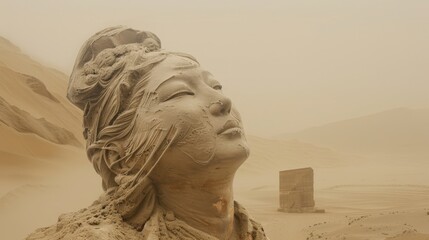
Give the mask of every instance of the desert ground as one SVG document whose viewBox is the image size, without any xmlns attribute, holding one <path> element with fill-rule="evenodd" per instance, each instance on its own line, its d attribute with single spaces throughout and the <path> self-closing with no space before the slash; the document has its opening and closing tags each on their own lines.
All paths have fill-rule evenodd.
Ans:
<svg viewBox="0 0 429 240">
<path fill-rule="evenodd" d="M 270 240 L 346 239 L 351 240 L 418 240 L 429 239 L 429 110 L 400 108 L 345 121 L 341 121 L 302 132 L 265 138 L 247 135 L 252 154 L 237 173 L 235 183 L 235 198 L 246 207 L 253 217 L 262 223 Z M 81 113 L 65 99 L 67 76 L 32 60 L 6 39 L 0 39 L 0 221 L 0 239 L 11 240 L 22 239 L 37 228 L 54 224 L 61 213 L 75 211 L 91 204 L 102 192 L 100 178 L 93 169 L 86 156 L 81 131 Z M 277 211 L 279 204 L 278 171 L 311 166 L 315 173 L 315 200 L 317 208 L 324 209 L 326 213 L 286 213 Z"/>
<path fill-rule="evenodd" d="M 316 184 L 315 199 L 317 208 L 325 209 L 326 213 L 290 213 L 278 212 L 278 177 L 275 171 L 246 172 L 241 170 L 237 175 L 235 185 L 235 198 L 246 207 L 253 217 L 262 223 L 268 236 L 273 240 L 292 239 L 401 239 L 407 240 L 429 239 L 429 186 L 423 184 L 428 181 L 426 172 L 428 165 L 419 167 L 395 166 L 388 162 L 374 164 L 368 163 L 355 166 L 325 167 L 315 168 L 315 181 L 324 179 L 323 184 Z M 0 224 L 2 228 L 2 239 L 22 239 L 36 228 L 54 224 L 61 213 L 73 211 L 86 207 L 101 194 L 100 180 L 86 160 L 83 150 L 69 152 L 70 156 L 61 156 L 61 160 L 70 161 L 60 165 L 52 164 L 42 165 L 43 170 L 33 167 L 32 171 L 19 174 L 8 174 L 19 170 L 8 169 L 6 173 L 2 171 L 0 210 Z M 257 161 L 253 157 L 250 161 Z"/>
</svg>

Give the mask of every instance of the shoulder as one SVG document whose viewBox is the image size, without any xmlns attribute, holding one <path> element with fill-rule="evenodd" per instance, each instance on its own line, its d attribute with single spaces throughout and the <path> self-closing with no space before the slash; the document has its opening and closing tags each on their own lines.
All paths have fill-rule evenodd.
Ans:
<svg viewBox="0 0 429 240">
<path fill-rule="evenodd" d="M 123 222 L 119 214 L 115 213 L 110 206 L 99 204 L 92 204 L 94 205 L 76 212 L 62 214 L 58 219 L 57 223 L 52 226 L 38 229 L 29 235 L 25 240 L 90 240 L 107 239 L 123 240 L 128 239 L 132 240 L 141 238 L 141 235 L 129 225 Z"/>
<path fill-rule="evenodd" d="M 238 222 L 239 226 L 239 231 L 240 237 L 243 239 L 256 240 L 269 240 L 267 236 L 266 238 L 265 232 L 261 224 L 252 218 L 247 211 L 242 205 L 237 202 L 234 202 L 234 211 L 235 217 Z"/>
</svg>

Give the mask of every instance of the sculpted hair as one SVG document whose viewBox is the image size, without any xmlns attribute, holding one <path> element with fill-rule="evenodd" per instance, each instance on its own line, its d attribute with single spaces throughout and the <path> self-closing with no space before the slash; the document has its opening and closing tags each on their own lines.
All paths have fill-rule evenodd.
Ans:
<svg viewBox="0 0 429 240">
<path fill-rule="evenodd" d="M 102 176 L 104 189 L 117 186 L 121 180 L 114 177 L 121 176 L 134 176 L 138 173 L 147 175 L 150 169 L 142 169 L 143 166 L 151 167 L 148 160 L 155 155 L 156 150 L 161 146 L 165 133 L 153 131 L 157 129 L 144 129 L 135 121 L 139 107 L 150 104 L 153 99 L 150 92 L 146 91 L 145 87 L 150 78 L 150 72 L 153 67 L 164 60 L 169 53 L 185 57 L 190 57 L 186 54 L 163 52 L 164 51 L 147 53 L 139 46 L 129 45 L 118 47 L 114 49 L 107 49 L 100 53 L 93 62 L 86 63 L 84 72 L 89 72 L 88 78 L 97 78 L 104 90 L 96 101 L 88 103 L 85 108 L 84 123 L 87 141 L 87 154 L 95 169 Z M 99 134 L 92 133 L 96 128 Z"/>
<path fill-rule="evenodd" d="M 106 189 L 119 185 L 113 179 L 118 175 L 122 175 L 126 176 L 131 174 L 139 160 L 143 160 L 141 155 L 142 147 L 139 143 L 145 142 L 143 138 L 138 142 L 131 140 L 135 134 L 133 134 L 136 124 L 136 113 L 144 94 L 144 87 L 146 83 L 141 77 L 148 73 L 155 64 L 165 59 L 165 54 L 157 53 L 142 64 L 135 66 L 137 59 L 141 59 L 145 52 L 137 46 L 129 45 L 124 46 L 120 46 L 114 49 L 106 49 L 98 55 L 94 62 L 90 62 L 87 67 L 89 69 L 99 69 L 100 73 L 96 77 L 100 80 L 100 84 L 105 90 L 99 98 L 85 108 L 84 121 L 85 130 L 87 138 L 87 154 L 95 169 L 101 176 L 103 180 L 103 188 Z M 96 134 L 91 132 L 97 129 Z M 94 78 L 94 73 L 89 76 Z"/>
<path fill-rule="evenodd" d="M 150 173 L 177 136 L 177 130 L 173 124 L 168 125 L 154 121 L 143 123 L 137 118 L 144 114 L 142 110 L 157 102 L 157 94 L 146 87 L 151 80 L 152 69 L 170 55 L 174 55 L 189 59 L 192 65 L 200 65 L 193 57 L 188 54 L 168 52 L 160 49 L 160 41 L 155 35 L 149 32 L 142 32 L 122 27 L 115 27 L 106 29 L 92 36 L 83 46 L 78 56 L 70 78 L 67 96 L 71 102 L 83 110 L 83 124 L 88 158 L 92 163 L 96 171 L 102 178 L 102 185 L 108 197 L 112 198 L 112 204 L 124 220 L 139 230 L 150 216 L 156 204 L 156 193 L 149 177 Z M 145 211 L 136 211 L 143 208 Z M 180 68 L 183 66 L 174 66 Z"/>
<path fill-rule="evenodd" d="M 96 171 L 103 179 L 102 185 L 104 190 L 117 186 L 124 181 L 122 178 L 138 177 L 149 172 L 154 165 L 150 165 L 148 160 L 155 156 L 156 151 L 162 147 L 162 140 L 172 132 L 161 132 L 156 129 L 148 130 L 136 123 L 137 110 L 142 106 L 154 100 L 153 93 L 146 91 L 145 87 L 150 79 L 150 73 L 154 66 L 161 62 L 169 55 L 176 55 L 190 59 L 197 64 L 196 59 L 188 54 L 168 52 L 153 47 L 149 50 L 143 43 L 145 39 L 150 38 L 157 40 L 160 46 L 159 39 L 151 33 L 137 31 L 121 27 L 117 27 L 104 30 L 96 34 L 85 43 L 78 57 L 73 71 L 71 75 L 68 93 L 68 97 L 74 104 L 83 109 L 84 113 L 83 119 L 84 135 L 87 142 L 87 154 Z M 143 35 L 147 38 L 138 38 L 133 35 Z M 120 45 L 121 41 L 126 43 Z"/>
</svg>

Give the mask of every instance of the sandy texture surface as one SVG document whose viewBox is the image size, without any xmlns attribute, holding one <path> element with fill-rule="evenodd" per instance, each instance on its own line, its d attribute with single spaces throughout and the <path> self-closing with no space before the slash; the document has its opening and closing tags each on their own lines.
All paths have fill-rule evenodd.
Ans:
<svg viewBox="0 0 429 240">
<path fill-rule="evenodd" d="M 392 154 L 386 144 L 379 147 L 383 152 L 347 151 L 345 147 L 336 149 L 334 144 L 328 147 L 299 140 L 268 139 L 248 136 L 252 155 L 238 171 L 234 185 L 235 199 L 244 205 L 253 217 L 261 222 L 271 240 L 291 239 L 296 240 L 324 239 L 375 240 L 429 240 L 429 173 L 428 151 L 420 145 L 426 139 L 424 134 L 419 134 L 415 147 L 401 148 L 400 154 Z M 22 239 L 37 228 L 53 225 L 61 214 L 78 210 L 88 206 L 101 195 L 101 182 L 88 161 L 82 145 L 80 112 L 65 100 L 66 76 L 52 69 L 43 66 L 27 57 L 5 40 L 0 40 L 0 72 L 1 80 L 0 95 L 3 104 L 0 112 L 6 116 L 0 122 L 0 239 Z M 325 214 L 295 214 L 278 212 L 278 171 L 300 167 L 313 167 L 315 174 L 315 193 L 316 207 L 327 210 Z M 305 132 L 310 141 L 317 134 Z M 330 139 L 331 143 L 342 143 L 337 139 Z M 405 149 L 420 149 L 417 153 Z M 61 135 L 57 138 L 51 131 Z M 27 131 L 19 131 L 23 127 Z"/>
<path fill-rule="evenodd" d="M 239 181 L 255 179 L 238 179 L 235 196 L 248 210 L 253 217 L 262 223 L 267 234 L 272 239 L 380 239 L 428 239 L 429 231 L 429 186 L 397 185 L 348 185 L 317 189 L 315 193 L 317 207 L 325 209 L 327 213 L 321 214 L 310 213 L 306 214 L 295 214 L 278 212 L 278 192 L 276 186 L 262 186 L 247 190 L 240 188 Z M 2 195 L 0 202 L 0 224 L 4 230 L 2 233 L 5 239 L 22 239 L 36 228 L 53 224 L 62 213 L 78 210 L 91 204 L 92 200 L 96 199 L 100 193 L 99 180 L 91 171 L 85 171 L 85 166 L 79 168 L 63 170 L 69 176 L 53 177 L 45 180 L 43 184 L 25 184 L 15 188 Z M 79 181 L 73 180 L 76 175 L 80 176 Z M 27 216 L 37 216 L 37 221 L 32 217 Z"/>
</svg>

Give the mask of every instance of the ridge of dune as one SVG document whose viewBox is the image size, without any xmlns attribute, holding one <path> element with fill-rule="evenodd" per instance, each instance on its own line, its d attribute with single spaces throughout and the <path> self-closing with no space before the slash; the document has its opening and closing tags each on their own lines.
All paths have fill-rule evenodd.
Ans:
<svg viewBox="0 0 429 240">
<path fill-rule="evenodd" d="M 0 37 L 0 51 L 11 51 L 20 52 L 21 50 L 15 45 L 7 39 L 1 36 Z"/>
<path fill-rule="evenodd" d="M 402 155 L 411 155 L 422 158 L 429 155 L 429 117 L 429 109 L 425 108 L 418 109 L 406 108 L 396 108 L 373 114 L 341 121 L 334 122 L 328 124 L 278 136 L 281 139 L 296 139 L 314 144 L 331 148 L 342 151 L 360 154 L 379 154 Z"/>
<path fill-rule="evenodd" d="M 16 46 L 6 39 L 2 37 L 0 43 L 0 63 L 5 66 L 15 71 L 23 74 L 30 75 L 42 80 L 46 85 L 49 91 L 52 91 L 57 97 L 65 99 L 68 80 L 67 75 L 51 68 L 45 66 L 34 60 L 30 57 L 24 53 Z"/>
<path fill-rule="evenodd" d="M 4 100 L 22 110 L 27 112 L 36 118 L 44 118 L 48 121 L 54 124 L 65 128 L 74 133 L 78 133 L 81 132 L 81 112 L 67 100 L 51 93 L 46 85 L 42 80 L 30 75 L 20 73 L 6 67 L 0 66 L 0 95 Z M 81 143 L 83 140 L 79 134 L 75 135 Z"/>
<path fill-rule="evenodd" d="M 55 102 L 59 103 L 59 100 L 52 95 L 47 89 L 45 85 L 38 79 L 34 77 L 30 76 L 29 75 L 25 82 L 34 92 L 51 100 Z"/>
<path fill-rule="evenodd" d="M 12 126 L 16 129 L 27 130 L 23 132 L 32 132 L 57 144 L 70 144 L 76 146 L 82 146 L 84 141 L 81 133 L 82 131 L 81 121 L 82 111 L 70 103 L 66 97 L 68 77 L 63 73 L 55 69 L 45 66 L 34 60 L 21 51 L 18 47 L 3 37 L 0 37 L 0 96 L 3 100 L 2 103 L 6 102 L 16 107 L 14 115 L 9 117 L 9 119 L 2 122 L 8 122 L 7 126 Z M 14 125 L 9 121 L 18 116 L 32 119 L 31 128 Z M 37 129 L 33 127 L 36 125 L 41 128 Z M 3 112 L 2 118 L 6 116 Z"/>
<path fill-rule="evenodd" d="M 336 169 L 350 165 L 350 162 L 355 162 L 361 157 L 356 155 L 345 154 L 326 147 L 322 147 L 302 141 L 290 140 L 268 139 L 250 135 L 246 137 L 250 148 L 250 156 L 237 171 L 234 185 L 239 186 L 240 190 L 248 189 L 253 189 L 264 186 L 273 186 L 277 189 L 279 182 L 279 171 L 298 168 L 312 167 L 315 171 L 317 177 L 316 186 L 322 185 L 324 186 L 332 184 L 331 176 L 332 174 L 332 169 Z M 324 180 L 319 182 L 319 177 Z"/>
<path fill-rule="evenodd" d="M 26 55 L 16 46 L 5 38 L 0 37 L 0 157 L 0 167 L 2 179 L 14 179 L 10 184 L 14 185 L 23 182 L 27 182 L 36 177 L 43 177 L 44 170 L 48 168 L 55 171 L 56 166 L 67 163 L 72 163 L 78 158 L 85 160 L 83 147 L 82 125 L 81 121 L 82 111 L 66 100 L 67 76 L 57 70 L 44 66 Z M 2 187 L 9 184 L 1 182 Z"/>
<path fill-rule="evenodd" d="M 0 121 L 6 125 L 15 129 L 16 131 L 24 133 L 33 133 L 52 142 L 65 145 L 67 144 L 79 147 L 83 146 L 76 138 L 73 133 L 64 128 L 58 126 L 51 123 L 43 118 L 35 118 L 25 111 L 20 109 L 15 106 L 11 105 L 0 96 Z"/>
<path fill-rule="evenodd" d="M 276 168 L 278 170 L 285 168 L 298 168 L 310 166 L 318 167 L 323 166 L 325 167 L 342 165 L 348 158 L 352 158 L 353 156 L 344 154 L 329 148 L 317 146 L 317 145 L 297 140 L 290 140 L 268 139 L 255 136 L 246 136 L 250 146 L 250 155 L 248 160 L 244 164 L 244 168 L 249 167 L 252 165 L 258 169 L 263 170 Z"/>
</svg>

